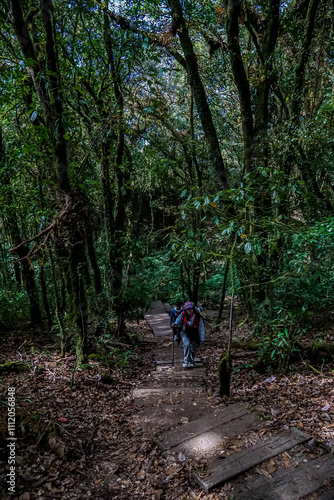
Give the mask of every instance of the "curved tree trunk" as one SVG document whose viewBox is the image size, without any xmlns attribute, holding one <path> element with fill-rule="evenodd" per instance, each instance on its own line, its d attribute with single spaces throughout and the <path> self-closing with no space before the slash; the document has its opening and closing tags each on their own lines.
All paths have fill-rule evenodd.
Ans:
<svg viewBox="0 0 334 500">
<path fill-rule="evenodd" d="M 182 8 L 180 0 L 168 0 L 171 10 L 173 21 L 173 32 L 178 34 L 184 55 L 185 61 L 185 67 L 187 72 L 189 84 L 193 94 L 197 110 L 199 114 L 205 137 L 212 166 L 221 186 L 227 188 L 227 175 L 226 168 L 223 161 L 220 149 L 216 130 L 209 105 L 207 99 L 206 93 L 200 75 L 196 56 L 191 39 L 189 35 L 185 20 L 183 16 Z"/>
<path fill-rule="evenodd" d="M 85 361 L 87 355 L 86 328 L 87 303 L 82 274 L 83 269 L 86 264 L 84 231 L 87 215 L 83 194 L 78 187 L 74 190 L 71 186 L 68 175 L 68 160 L 66 136 L 64 125 L 61 79 L 57 54 L 55 25 L 52 0 L 42 0 L 39 12 L 44 30 L 45 40 L 44 48 L 32 43 L 35 27 L 31 30 L 34 21 L 27 22 L 24 17 L 21 0 L 11 0 L 13 26 L 24 58 L 28 74 L 32 78 L 34 91 L 41 106 L 43 123 L 49 130 L 52 143 L 52 160 L 49 166 L 50 176 L 54 183 L 54 187 L 59 213 L 66 213 L 61 222 L 63 228 L 58 227 L 58 233 L 63 233 L 56 243 L 57 251 L 61 257 L 59 261 L 62 265 L 61 273 L 69 278 L 65 281 L 72 306 L 71 315 L 73 319 L 73 326 L 77 328 L 77 356 L 79 362 Z M 43 51 L 43 57 L 39 57 L 39 51 Z M 69 234 L 67 241 L 63 234 Z M 40 65 L 46 59 L 46 65 Z"/>
<path fill-rule="evenodd" d="M 124 236 L 126 219 L 125 204 L 125 172 L 123 164 L 125 149 L 124 107 L 124 101 L 120 75 L 115 64 L 110 28 L 110 23 L 108 13 L 104 9 L 104 38 L 108 56 L 108 61 L 113 81 L 113 91 L 116 105 L 117 125 L 117 139 L 115 165 L 115 173 L 117 181 L 117 211 L 114 223 L 112 238 L 111 256 L 110 257 L 113 276 L 112 287 L 112 292 L 117 320 L 117 336 L 123 336 L 125 332 L 125 311 L 123 283 Z"/>
</svg>

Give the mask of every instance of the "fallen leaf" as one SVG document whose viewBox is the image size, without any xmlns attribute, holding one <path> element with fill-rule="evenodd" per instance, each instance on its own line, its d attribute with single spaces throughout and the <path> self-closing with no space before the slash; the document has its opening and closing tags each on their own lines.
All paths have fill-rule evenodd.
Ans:
<svg viewBox="0 0 334 500">
<path fill-rule="evenodd" d="M 276 471 L 277 467 L 274 461 L 272 459 L 269 463 L 268 467 L 267 468 L 268 473 L 271 474 Z"/>
<path fill-rule="evenodd" d="M 268 479 L 272 479 L 272 476 L 265 470 L 261 468 L 256 468 L 256 472 L 268 478 Z"/>
<path fill-rule="evenodd" d="M 23 493 L 21 496 L 20 494 L 19 500 L 30 500 L 31 496 L 30 498 L 30 493 L 28 492 Z"/>
<path fill-rule="evenodd" d="M 49 445 L 52 451 L 58 455 L 58 456 L 63 457 L 64 455 L 65 450 L 65 446 L 64 445 L 60 439 L 56 437 L 53 437 L 49 439 Z"/>
<path fill-rule="evenodd" d="M 287 468 L 291 467 L 291 459 L 284 453 L 283 452 L 282 459 L 285 467 Z"/>
</svg>

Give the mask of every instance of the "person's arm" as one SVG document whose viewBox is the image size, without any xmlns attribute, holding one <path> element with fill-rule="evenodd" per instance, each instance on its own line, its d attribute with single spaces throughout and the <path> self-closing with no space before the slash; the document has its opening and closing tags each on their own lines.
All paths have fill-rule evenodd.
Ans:
<svg viewBox="0 0 334 500">
<path fill-rule="evenodd" d="M 199 332 L 200 338 L 202 342 L 205 340 L 205 332 L 203 319 L 201 317 L 199 325 Z"/>
<path fill-rule="evenodd" d="M 182 314 L 181 312 L 175 321 L 175 326 L 180 327 L 182 324 Z"/>
<path fill-rule="evenodd" d="M 173 308 L 170 315 L 170 327 L 172 326 L 174 315 L 174 308 Z"/>
</svg>

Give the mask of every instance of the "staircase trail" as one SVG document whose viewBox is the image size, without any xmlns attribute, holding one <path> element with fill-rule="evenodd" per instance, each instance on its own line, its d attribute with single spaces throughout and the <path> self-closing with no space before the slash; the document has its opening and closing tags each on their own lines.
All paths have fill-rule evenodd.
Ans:
<svg viewBox="0 0 334 500">
<path fill-rule="evenodd" d="M 155 353 L 155 368 L 143 383 L 136 388 L 133 393 L 134 404 L 139 408 L 136 414 L 137 423 L 146 429 L 164 453 L 173 452 L 180 456 L 197 459 L 202 466 L 192 470 L 193 478 L 206 493 L 214 489 L 218 490 L 227 482 L 231 483 L 229 494 L 229 499 L 266 500 L 298 500 L 302 499 L 323 500 L 334 499 L 334 452 L 312 459 L 308 453 L 303 460 L 303 448 L 312 438 L 298 429 L 282 430 L 270 436 L 259 438 L 263 433 L 259 432 L 265 424 L 261 416 L 242 403 L 216 405 L 210 397 L 206 395 L 205 378 L 205 368 L 198 357 L 195 361 L 195 368 L 191 370 L 182 369 L 183 349 L 174 344 L 174 362 L 172 366 L 172 332 L 169 326 L 170 305 L 155 300 L 147 312 L 145 318 L 159 341 Z M 266 472 L 265 465 L 272 458 L 282 454 L 289 458 L 296 450 L 302 458 L 298 466 L 291 460 L 289 467 L 285 466 L 278 467 L 270 473 Z M 227 456 L 224 453 L 224 444 L 232 441 L 236 442 L 235 451 Z"/>
</svg>

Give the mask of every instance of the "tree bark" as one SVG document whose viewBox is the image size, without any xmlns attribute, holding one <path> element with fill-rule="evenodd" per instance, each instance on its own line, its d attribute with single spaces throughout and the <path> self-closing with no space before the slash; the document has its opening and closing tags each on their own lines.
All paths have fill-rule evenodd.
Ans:
<svg viewBox="0 0 334 500">
<path fill-rule="evenodd" d="M 204 133 L 208 148 L 209 156 L 213 169 L 222 187 L 225 188 L 228 186 L 226 168 L 222 158 L 215 126 L 213 122 L 211 111 L 208 103 L 206 93 L 200 75 L 196 56 L 183 14 L 181 4 L 179 0 L 169 0 L 173 21 L 173 29 L 178 34 L 184 55 L 189 84 L 191 88 Z"/>
<path fill-rule="evenodd" d="M 49 303 L 48 299 L 48 295 L 46 282 L 44 274 L 44 268 L 43 263 L 44 262 L 40 263 L 40 279 L 42 292 L 43 302 L 44 307 L 47 319 L 49 330 L 51 329 L 52 325 L 52 317 Z"/>
<path fill-rule="evenodd" d="M 254 132 L 254 127 L 251 100 L 251 96 L 249 82 L 247 77 L 242 59 L 241 51 L 239 41 L 239 29 L 240 3 L 233 0 L 227 0 L 226 4 L 227 10 L 227 18 L 226 27 L 229 53 L 233 76 L 237 88 L 240 101 L 240 108 L 242 124 L 244 151 L 244 159 L 246 172 L 251 172 L 253 165 L 253 154 Z"/>
<path fill-rule="evenodd" d="M 227 279 L 229 267 L 229 260 L 227 260 L 225 266 L 225 267 L 222 290 L 221 298 L 219 307 L 217 319 L 216 331 L 219 329 L 222 316 L 223 309 L 224 305 L 226 288 Z"/>
<path fill-rule="evenodd" d="M 302 101 L 302 91 L 304 82 L 306 66 L 309 58 L 310 50 L 313 34 L 317 10 L 321 0 L 309 0 L 305 23 L 306 24 L 305 29 L 306 33 L 304 38 L 299 60 L 295 72 L 295 81 L 294 90 L 291 108 L 291 113 L 292 119 L 295 124 L 298 124 L 300 117 L 300 113 Z"/>
<path fill-rule="evenodd" d="M 112 289 L 113 298 L 117 320 L 117 334 L 119 337 L 125 335 L 125 307 L 123 293 L 123 269 L 124 237 L 126 217 L 125 204 L 125 195 L 126 191 L 125 184 L 125 176 L 123 162 L 123 158 L 125 150 L 124 108 L 124 101 L 120 76 L 115 64 L 108 13 L 104 9 L 104 39 L 108 57 L 108 62 L 113 82 L 113 91 L 115 100 L 117 120 L 117 140 L 115 164 L 115 173 L 117 181 L 117 211 L 114 223 L 114 232 L 112 236 L 111 261 L 111 265 L 113 274 Z"/>
<path fill-rule="evenodd" d="M 40 50 L 46 55 L 41 59 L 46 61 L 46 68 L 40 64 L 36 46 L 32 41 L 29 31 L 31 26 L 24 18 L 21 0 L 11 0 L 12 20 L 14 29 L 25 60 L 27 71 L 33 81 L 35 92 L 43 111 L 43 120 L 50 133 L 52 144 L 51 161 L 49 167 L 50 175 L 54 182 L 55 193 L 59 212 L 68 209 L 68 217 L 63 219 L 64 233 L 69 235 L 66 242 L 63 233 L 56 243 L 56 247 L 61 257 L 60 261 L 63 266 L 60 273 L 72 278 L 66 280 L 67 290 L 73 309 L 71 313 L 73 320 L 73 325 L 77 326 L 78 342 L 77 353 L 79 361 L 85 360 L 87 354 L 86 327 L 87 302 L 81 274 L 86 263 L 85 248 L 85 239 L 81 236 L 87 214 L 83 193 L 78 188 L 73 192 L 71 188 L 68 175 L 68 163 L 67 144 L 65 136 L 61 81 L 56 42 L 55 25 L 52 0 L 42 0 L 40 6 L 40 14 L 44 31 L 44 45 Z M 73 287 L 73 277 L 74 273 L 78 282 Z M 62 230 L 58 226 L 58 233 Z"/>
</svg>

